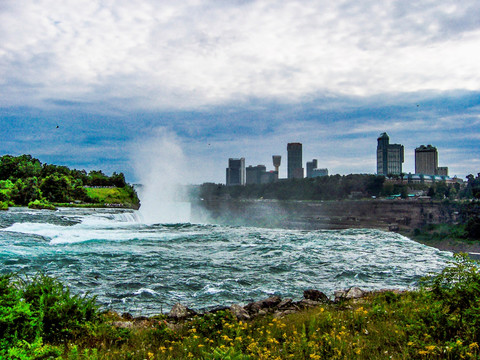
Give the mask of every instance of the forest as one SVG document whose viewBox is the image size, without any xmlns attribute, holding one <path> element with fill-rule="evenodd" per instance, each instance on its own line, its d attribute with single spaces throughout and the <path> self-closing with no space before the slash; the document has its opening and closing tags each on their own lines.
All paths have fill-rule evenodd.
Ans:
<svg viewBox="0 0 480 360">
<path fill-rule="evenodd" d="M 89 191 L 89 188 L 116 188 L 126 205 L 132 207 L 138 207 L 139 201 L 134 188 L 126 182 L 124 174 L 115 172 L 109 177 L 99 170 L 93 170 L 88 173 L 84 170 L 71 169 L 67 167 L 43 163 L 29 155 L 23 155 L 17 156 L 5 155 L 0 158 L 0 206 L 4 209 L 10 206 L 27 206 L 35 208 L 54 208 L 54 204 L 67 204 L 74 203 L 78 206 L 84 204 L 98 204 L 102 199 L 97 195 L 98 191 Z"/>
</svg>

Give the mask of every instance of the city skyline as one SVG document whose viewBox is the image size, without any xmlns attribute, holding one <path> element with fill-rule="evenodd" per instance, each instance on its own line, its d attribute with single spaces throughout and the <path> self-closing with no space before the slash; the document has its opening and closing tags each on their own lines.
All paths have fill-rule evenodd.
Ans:
<svg viewBox="0 0 480 360">
<path fill-rule="evenodd" d="M 303 142 L 303 159 L 318 158 L 321 168 L 328 168 L 331 174 L 376 173 L 374 138 L 383 130 L 405 147 L 404 172 L 414 172 L 414 149 L 421 144 L 433 144 L 441 150 L 440 163 L 449 166 L 449 175 L 462 177 L 480 171 L 480 64 L 477 60 L 480 47 L 479 3 L 473 0 L 455 4 L 445 0 L 434 2 L 421 0 L 414 5 L 400 2 L 345 1 L 338 3 L 321 0 L 315 2 L 248 0 L 221 3 L 209 0 L 183 2 L 142 0 L 136 3 L 86 0 L 81 4 L 52 0 L 22 3 L 12 0 L 4 0 L 0 6 L 0 124 L 2 131 L 0 154 L 30 154 L 43 162 L 65 165 L 80 169 L 124 172 L 131 183 L 139 180 L 136 172 L 137 150 L 144 143 L 150 143 L 160 129 L 171 134 L 187 159 L 202 166 L 191 167 L 184 183 L 224 182 L 225 158 L 242 155 L 253 164 L 270 163 L 269 154 L 287 155 L 282 146 L 293 140 Z M 280 177 L 287 177 L 285 164 L 280 169 Z M 166 146 L 162 157 L 169 157 Z"/>
<path fill-rule="evenodd" d="M 448 166 L 438 166 L 438 149 L 430 144 L 415 147 L 414 156 L 415 170 L 407 172 L 403 170 L 402 165 L 405 161 L 404 154 L 405 150 L 403 144 L 390 144 L 387 132 L 382 132 L 377 139 L 376 159 L 377 159 L 376 167 L 377 171 L 372 174 L 388 176 L 386 175 L 436 175 L 449 177 L 448 170 Z M 315 159 L 303 161 L 303 144 L 298 142 L 291 142 L 287 144 L 287 176 L 283 177 L 276 175 L 278 179 L 304 178 L 329 175 L 328 169 L 319 167 L 318 159 Z M 251 170 L 251 178 L 258 177 L 257 180 L 246 181 L 243 185 L 251 183 L 260 183 L 260 178 L 257 172 L 273 172 L 273 170 L 269 170 L 267 165 L 263 164 L 259 164 L 255 166 L 250 163 L 246 169 L 247 163 L 245 157 L 241 157 L 244 169 Z M 229 158 L 229 166 L 227 169 L 227 185 L 228 185 L 230 162 L 239 158 Z M 293 176 L 294 170 L 302 170 L 303 176 L 299 176 L 300 172 L 297 172 L 297 176 Z M 275 158 L 281 159 L 281 155 L 273 155 L 275 169 Z M 248 170 L 246 174 L 248 180 Z M 449 178 L 456 177 L 455 175 Z M 301 167 L 305 164 L 304 168 Z"/>
</svg>

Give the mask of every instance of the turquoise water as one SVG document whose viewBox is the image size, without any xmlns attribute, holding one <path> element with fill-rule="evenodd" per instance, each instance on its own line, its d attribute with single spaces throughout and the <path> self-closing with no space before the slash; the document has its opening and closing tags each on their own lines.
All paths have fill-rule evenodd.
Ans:
<svg viewBox="0 0 480 360">
<path fill-rule="evenodd" d="M 33 210 L 22 208 L 0 213 L 0 272 L 19 272 L 32 275 L 39 271 L 54 276 L 70 286 L 75 293 L 96 295 L 101 306 L 111 309 L 145 315 L 168 311 L 174 303 L 181 302 L 197 310 L 211 307 L 258 300 L 275 294 L 284 297 L 301 298 L 305 289 L 314 288 L 332 296 L 334 290 L 354 286 L 369 289 L 413 287 L 422 275 L 443 269 L 451 254 L 416 243 L 400 235 L 376 230 L 310 231 L 223 226 L 210 224 L 144 224 L 136 211 L 99 209 L 61 209 L 57 211 Z"/>
</svg>

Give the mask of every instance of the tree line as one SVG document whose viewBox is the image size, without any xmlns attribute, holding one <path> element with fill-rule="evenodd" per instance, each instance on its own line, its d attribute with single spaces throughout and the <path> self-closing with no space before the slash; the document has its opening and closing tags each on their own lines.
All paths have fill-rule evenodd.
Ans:
<svg viewBox="0 0 480 360">
<path fill-rule="evenodd" d="M 338 175 L 299 179 L 284 179 L 277 182 L 265 184 L 251 184 L 243 186 L 226 186 L 222 184 L 206 183 L 199 186 L 198 197 L 205 199 L 227 198 L 238 199 L 265 199 L 288 200 L 342 200 L 352 198 L 361 198 L 399 195 L 404 199 L 413 191 L 423 191 L 425 195 L 437 200 L 450 199 L 465 199 L 480 198 L 480 174 L 475 178 L 472 174 L 468 176 L 466 185 L 462 187 L 459 183 L 448 184 L 444 181 L 439 181 L 432 183 L 410 183 L 406 180 L 397 182 L 387 181 L 384 176 L 369 174 L 360 174 Z"/>
<path fill-rule="evenodd" d="M 105 175 L 102 171 L 94 170 L 87 173 L 85 170 L 70 169 L 69 167 L 43 163 L 29 155 L 23 155 L 17 156 L 5 155 L 0 158 L 0 201 L 12 205 L 27 205 L 33 202 L 67 203 L 74 201 L 79 201 L 87 203 L 92 203 L 96 201 L 88 196 L 85 186 L 109 186 L 129 189 L 133 196 L 135 190 L 126 183 L 124 174 L 115 172 L 110 176 Z"/>
</svg>

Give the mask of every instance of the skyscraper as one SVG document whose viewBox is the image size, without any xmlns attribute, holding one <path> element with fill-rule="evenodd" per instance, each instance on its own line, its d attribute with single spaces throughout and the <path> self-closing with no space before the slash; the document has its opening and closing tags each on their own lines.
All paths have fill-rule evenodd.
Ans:
<svg viewBox="0 0 480 360">
<path fill-rule="evenodd" d="M 318 164 L 318 163 L 317 159 L 313 159 L 311 162 L 307 162 L 306 165 L 306 170 L 307 174 L 306 177 L 309 178 L 313 177 L 312 174 L 313 174 L 313 170 L 317 168 Z"/>
<path fill-rule="evenodd" d="M 260 184 L 262 179 L 262 175 L 266 173 L 266 166 L 264 165 L 259 165 L 255 166 L 248 166 L 246 169 L 246 183 L 247 185 L 252 184 Z"/>
<path fill-rule="evenodd" d="M 437 148 L 430 145 L 424 146 L 426 145 L 422 145 L 415 149 L 415 174 L 433 175 L 437 175 L 438 169 L 438 153 Z"/>
<path fill-rule="evenodd" d="M 304 173 L 303 175 L 304 170 L 302 166 L 302 143 L 287 143 L 287 175 L 288 179 L 299 178 L 304 178 Z"/>
<path fill-rule="evenodd" d="M 226 186 L 241 185 L 245 185 L 245 158 L 229 158 L 229 165 L 226 171 Z"/>
<path fill-rule="evenodd" d="M 389 144 L 389 138 L 387 133 L 382 133 L 377 140 L 377 174 L 386 176 L 389 175 L 400 175 L 402 172 L 402 164 L 404 161 L 404 146 L 399 144 Z"/>
</svg>

